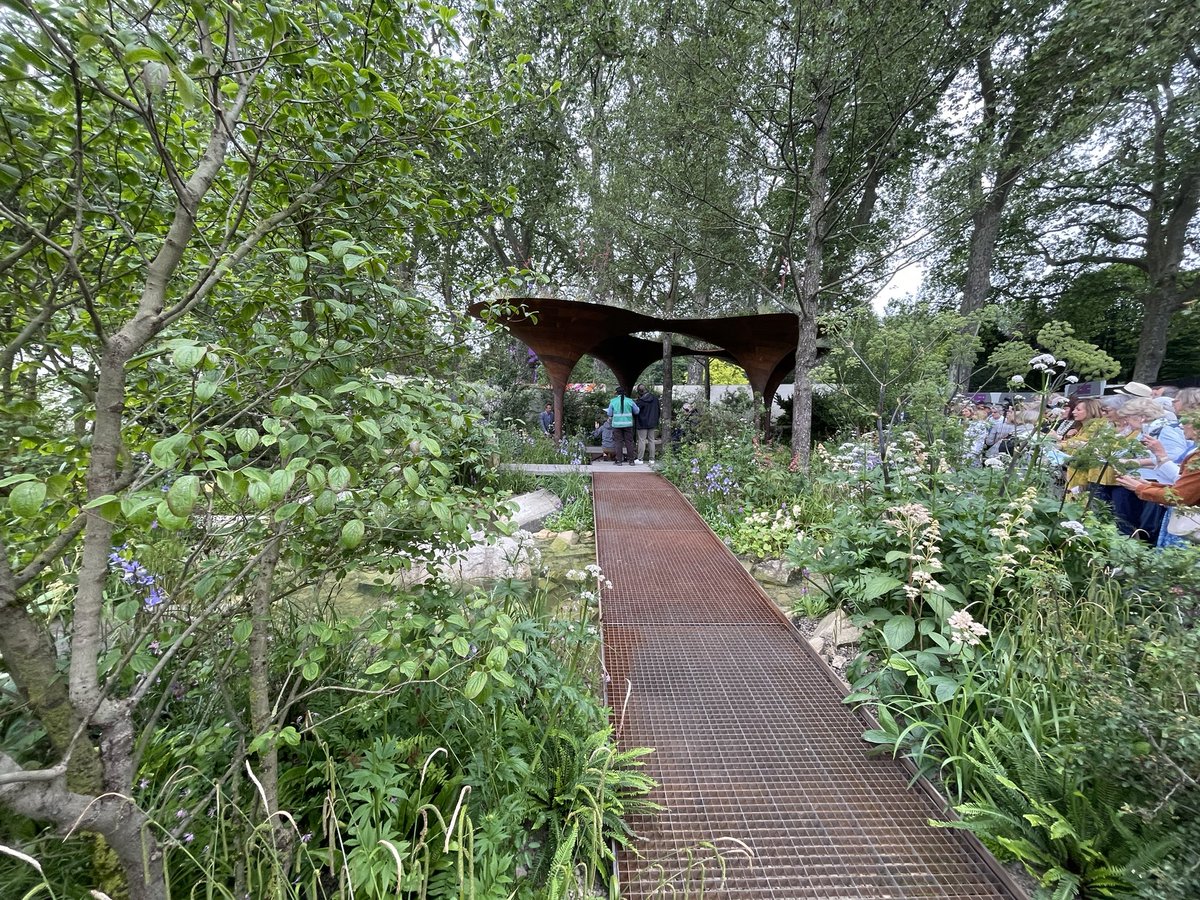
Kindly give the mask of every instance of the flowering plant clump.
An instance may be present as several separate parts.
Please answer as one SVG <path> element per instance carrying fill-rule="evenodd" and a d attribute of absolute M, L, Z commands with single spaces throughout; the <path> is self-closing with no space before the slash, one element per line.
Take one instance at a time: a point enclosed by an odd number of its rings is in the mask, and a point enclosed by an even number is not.
<path fill-rule="evenodd" d="M 149 572 L 139 561 L 132 557 L 132 551 L 126 545 L 115 549 L 109 555 L 109 564 L 120 573 L 120 582 L 131 587 L 142 596 L 142 602 L 146 609 L 152 609 L 163 603 L 167 598 L 158 585 L 156 576 Z"/>
<path fill-rule="evenodd" d="M 951 614 L 947 621 L 951 631 L 951 639 L 967 646 L 976 646 L 980 644 L 980 639 L 988 634 L 989 630 L 982 624 L 974 620 L 969 611 L 964 609 Z"/>
<path fill-rule="evenodd" d="M 802 512 L 798 505 L 782 505 L 774 510 L 761 510 L 753 513 L 736 523 L 726 536 L 726 541 L 736 554 L 763 559 L 778 557 L 802 536 L 797 525 L 797 519 Z"/>

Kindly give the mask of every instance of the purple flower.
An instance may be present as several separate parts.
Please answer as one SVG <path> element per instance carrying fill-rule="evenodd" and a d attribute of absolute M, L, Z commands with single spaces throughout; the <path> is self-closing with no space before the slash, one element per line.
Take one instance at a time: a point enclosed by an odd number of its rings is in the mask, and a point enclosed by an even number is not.
<path fill-rule="evenodd" d="M 147 609 L 152 609 L 164 601 L 165 597 L 156 586 L 152 586 L 144 602 Z"/>
<path fill-rule="evenodd" d="M 189 843 L 193 841 L 195 837 L 193 833 L 189 832 L 183 835 L 183 840 L 185 843 Z"/>

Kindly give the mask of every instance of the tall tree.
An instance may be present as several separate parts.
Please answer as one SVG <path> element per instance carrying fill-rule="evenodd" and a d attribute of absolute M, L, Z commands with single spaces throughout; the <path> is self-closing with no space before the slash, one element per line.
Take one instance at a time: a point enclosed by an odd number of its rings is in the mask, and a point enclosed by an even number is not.
<path fill-rule="evenodd" d="M 947 174 L 951 182 L 940 189 L 953 197 L 940 211 L 953 245 L 961 222 L 969 219 L 958 310 L 969 317 L 987 302 L 992 290 L 994 258 L 1006 208 L 1014 192 L 1033 167 L 1087 134 L 1141 77 L 1142 59 L 1161 34 L 1176 34 L 1173 23 L 1180 13 L 1166 0 L 1147 4 L 1139 0 L 1069 0 L 1065 3 L 1029 0 L 1013 4 L 981 0 L 971 3 L 961 36 L 965 47 L 974 47 L 971 66 L 949 94 L 946 110 L 957 132 L 966 118 L 969 130 L 964 154 L 952 154 Z M 964 390 L 974 361 L 964 356 L 952 368 L 952 382 Z"/>
<path fill-rule="evenodd" d="M 758 20 L 759 50 L 747 70 L 755 74 L 740 114 L 746 126 L 746 141 L 741 145 L 742 162 L 758 179 L 749 216 L 764 246 L 763 258 L 781 260 L 784 305 L 798 314 L 799 330 L 795 376 L 792 445 L 799 465 L 807 467 L 810 449 L 812 400 L 810 372 L 816 362 L 819 315 L 880 272 L 887 235 L 875 218 L 881 196 L 889 186 L 896 198 L 904 195 L 903 183 L 918 156 L 914 152 L 948 78 L 959 64 L 953 36 L 961 10 L 956 5 L 894 4 L 869 9 L 836 3 L 791 3 L 780 17 Z"/>
<path fill-rule="evenodd" d="M 1049 210 L 1045 257 L 1051 264 L 1070 267 L 1129 266 L 1143 274 L 1144 288 L 1135 294 L 1143 309 L 1133 379 L 1149 383 L 1159 378 L 1175 315 L 1200 295 L 1200 276 L 1186 267 L 1200 241 L 1200 46 L 1194 42 L 1173 65 L 1163 66 L 1153 87 L 1132 97 L 1113 126 L 1072 156 L 1070 170 L 1049 178 L 1040 191 Z M 1192 41 L 1200 40 L 1200 28 L 1194 29 Z"/>
<path fill-rule="evenodd" d="M 134 899 L 166 897 L 160 834 L 133 799 L 137 763 L 162 711 L 161 690 L 199 636 L 249 611 L 253 697 L 245 717 L 266 772 L 287 698 L 280 697 L 262 654 L 280 563 L 308 554 L 336 569 L 363 543 L 435 539 L 468 531 L 478 505 L 435 457 L 443 444 L 471 441 L 472 420 L 446 398 L 383 376 L 415 361 L 397 357 L 417 333 L 406 302 L 388 278 L 389 262 L 411 254 L 410 232 L 443 228 L 463 209 L 488 202 L 469 184 L 445 184 L 425 160 L 459 154 L 489 108 L 466 98 L 450 48 L 460 44 L 450 11 L 402 1 L 362 9 L 315 2 L 291 6 L 160 4 L 134 14 L 112 5 L 21 2 L 4 15 L 0 122 L 0 292 L 3 297 L 3 457 L 20 468 L 1 482 L 7 494 L 0 526 L 0 660 L 48 739 L 44 753 L 0 751 L 0 805 L 27 817 L 103 835 L 117 855 Z M 156 581 L 120 547 L 148 545 L 179 534 L 165 579 Z M 47 625 L 47 615 L 60 615 L 68 646 L 62 657 Z M 171 622 L 158 658 L 145 654 L 152 630 Z M 38 599 L 50 584 L 64 588 L 62 608 L 49 609 Z M 411 453 L 404 481 L 395 475 L 397 444 Z M 421 499 L 406 494 L 404 483 L 425 478 Z M 264 785 L 265 816 L 276 813 L 269 783 Z M 165 616 L 167 598 L 187 615 Z"/>

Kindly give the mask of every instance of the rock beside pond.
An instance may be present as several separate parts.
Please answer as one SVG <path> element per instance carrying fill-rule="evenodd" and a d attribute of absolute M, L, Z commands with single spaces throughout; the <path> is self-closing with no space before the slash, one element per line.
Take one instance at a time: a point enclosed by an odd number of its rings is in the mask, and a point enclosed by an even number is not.
<path fill-rule="evenodd" d="M 552 540 L 549 549 L 551 553 L 560 552 L 574 546 L 579 543 L 579 535 L 574 531 L 564 531 L 557 534 Z"/>
<path fill-rule="evenodd" d="M 782 559 L 772 559 L 763 561 L 752 568 L 751 573 L 757 581 L 780 586 L 788 585 L 797 569 L 787 561 Z"/>
<path fill-rule="evenodd" d="M 562 509 L 562 500 L 549 490 L 541 489 L 536 491 L 513 497 L 510 502 L 515 503 L 517 508 L 509 519 L 520 529 L 531 532 L 541 529 L 546 518 Z"/>
<path fill-rule="evenodd" d="M 861 630 L 851 622 L 847 614 L 842 609 L 837 609 L 825 616 L 818 625 L 811 639 L 820 638 L 826 644 L 832 647 L 838 647 L 858 643 L 862 634 Z"/>
<path fill-rule="evenodd" d="M 532 575 L 528 547 L 515 538 L 505 536 L 497 537 L 493 543 L 483 543 L 483 535 L 478 535 L 480 542 L 460 553 L 435 562 L 415 564 L 411 570 L 399 572 L 393 579 L 396 584 L 405 587 L 421 584 L 434 578 L 451 583 L 457 583 L 494 580 L 505 577 L 527 579 Z"/>

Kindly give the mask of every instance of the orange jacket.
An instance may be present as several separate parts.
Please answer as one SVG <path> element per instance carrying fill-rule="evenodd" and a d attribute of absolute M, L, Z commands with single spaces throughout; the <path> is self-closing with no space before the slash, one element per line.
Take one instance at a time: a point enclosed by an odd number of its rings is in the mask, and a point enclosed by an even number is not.
<path fill-rule="evenodd" d="M 1180 465 L 1180 477 L 1174 484 L 1168 485 L 1151 483 L 1137 489 L 1137 496 L 1144 500 L 1169 506 L 1200 506 L 1200 450 L 1195 450 L 1185 458 Z"/>

